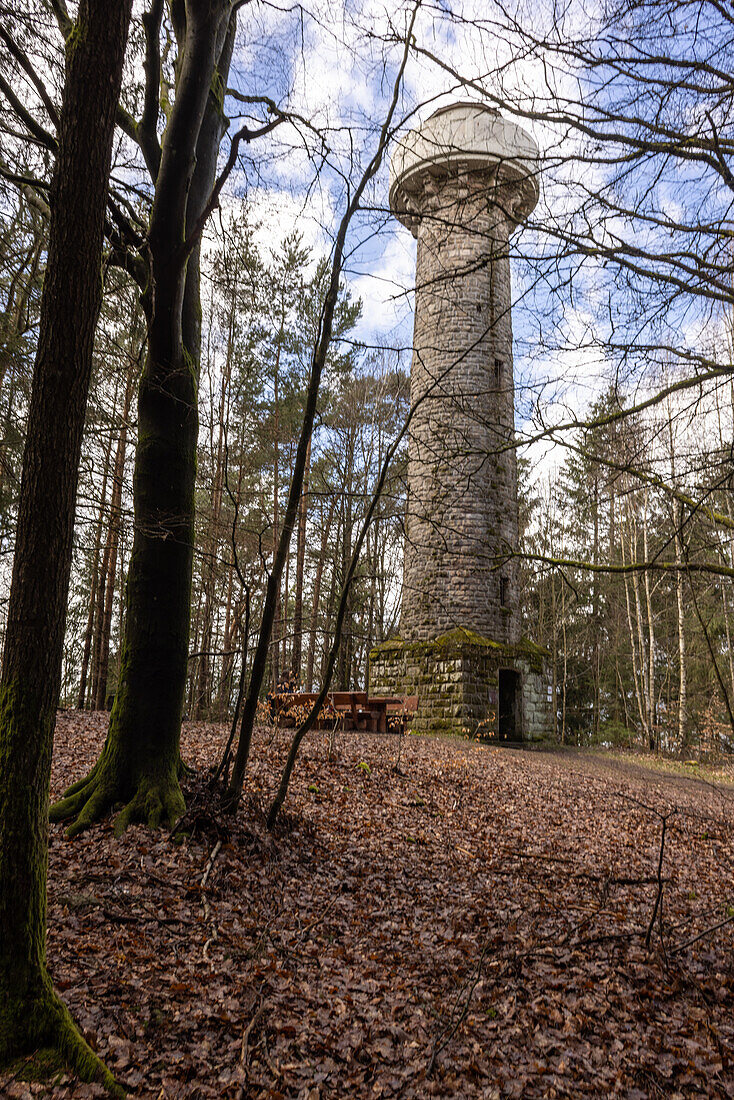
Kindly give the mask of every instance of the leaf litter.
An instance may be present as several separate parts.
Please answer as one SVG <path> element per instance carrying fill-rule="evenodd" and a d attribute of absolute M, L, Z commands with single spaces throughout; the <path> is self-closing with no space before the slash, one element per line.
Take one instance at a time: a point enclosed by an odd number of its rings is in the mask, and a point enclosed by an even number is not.
<path fill-rule="evenodd" d="M 190 810 L 181 836 L 134 827 L 115 840 L 110 821 L 70 842 L 59 825 L 50 828 L 48 957 L 52 978 L 83 1032 L 119 1080 L 136 1096 L 316 1100 L 343 1098 L 656 1097 L 734 1097 L 734 870 L 732 792 L 570 752 L 519 752 L 448 739 L 407 737 L 399 754 L 395 736 L 343 733 L 331 754 L 327 735 L 314 732 L 303 746 L 281 824 L 269 835 L 263 822 L 289 745 L 289 732 L 258 729 L 240 812 L 228 820 L 207 809 L 205 774 L 216 762 L 227 731 L 213 724 L 187 723 L 182 744 L 183 757 L 198 770 L 186 792 Z M 94 762 L 105 737 L 107 715 L 65 712 L 58 715 L 51 792 L 56 796 Z M 50 1084 L 0 1078 L 1 1096 L 100 1097 L 104 1091 L 62 1075 Z M 663 818 L 667 824 L 662 862 L 660 851 Z"/>

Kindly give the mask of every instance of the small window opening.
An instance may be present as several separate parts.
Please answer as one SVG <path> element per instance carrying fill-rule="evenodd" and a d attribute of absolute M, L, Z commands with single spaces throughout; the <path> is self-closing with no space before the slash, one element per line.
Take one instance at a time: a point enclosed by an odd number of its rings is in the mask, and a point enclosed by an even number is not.
<path fill-rule="evenodd" d="M 507 606 L 508 587 L 508 578 L 505 576 L 500 576 L 500 604 L 503 608 Z"/>
<path fill-rule="evenodd" d="M 495 357 L 494 364 L 494 373 L 495 379 L 498 383 L 502 380 L 502 376 L 504 364 L 503 360 Z"/>

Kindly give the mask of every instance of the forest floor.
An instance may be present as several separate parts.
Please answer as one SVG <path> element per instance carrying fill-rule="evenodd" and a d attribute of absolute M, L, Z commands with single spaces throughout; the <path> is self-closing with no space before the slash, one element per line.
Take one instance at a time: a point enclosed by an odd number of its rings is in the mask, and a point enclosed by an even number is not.
<path fill-rule="evenodd" d="M 313 734 L 299 758 L 283 822 L 271 837 L 262 818 L 284 759 L 290 733 L 258 730 L 240 814 L 223 829 L 203 814 L 182 843 L 135 826 L 115 841 L 109 822 L 69 843 L 60 827 L 51 828 L 49 891 L 49 963 L 54 981 L 84 1032 L 122 1083 L 140 1097 L 299 1098 L 303 1100 L 400 1097 L 734 1097 L 734 791 L 594 754 L 516 751 L 436 738 L 404 737 L 400 770 L 396 772 L 397 737 L 341 733 L 330 762 L 326 734 Z M 56 795 L 94 761 L 104 739 L 106 716 L 68 712 L 58 716 L 52 789 Z M 0 1078 L 0 1096 L 97 1097 L 102 1090 L 60 1076 L 52 1085 L 6 1078 Z M 221 727 L 191 722 L 185 729 L 183 757 L 203 770 L 215 763 L 226 732 Z M 664 819 L 663 904 L 653 922 Z"/>

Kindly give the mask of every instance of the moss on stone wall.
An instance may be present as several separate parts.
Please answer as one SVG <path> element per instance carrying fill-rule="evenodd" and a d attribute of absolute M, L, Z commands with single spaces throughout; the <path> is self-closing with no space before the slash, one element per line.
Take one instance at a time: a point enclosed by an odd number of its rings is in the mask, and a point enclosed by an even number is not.
<path fill-rule="evenodd" d="M 419 732 L 449 732 L 472 735 L 481 731 L 491 737 L 498 735 L 498 693 L 500 669 L 508 667 L 520 673 L 522 678 L 522 705 L 518 733 L 532 741 L 547 734 L 549 723 L 546 701 L 546 651 L 526 639 L 515 645 L 502 644 L 469 630 L 457 628 L 435 639 L 425 641 L 406 641 L 400 638 L 393 638 L 374 648 L 370 654 L 370 678 L 369 689 L 372 694 L 418 695 L 418 710 L 412 727 Z"/>
<path fill-rule="evenodd" d="M 533 671 L 539 674 L 542 673 L 545 660 L 549 657 L 549 651 L 525 638 L 516 644 L 503 644 L 465 628 L 457 628 L 432 640 L 406 641 L 398 637 L 391 638 L 375 647 L 369 654 L 370 664 L 401 655 L 406 657 L 427 657 L 431 655 L 452 656 L 460 654 L 482 652 L 495 658 L 498 662 L 524 660 L 529 662 Z"/>

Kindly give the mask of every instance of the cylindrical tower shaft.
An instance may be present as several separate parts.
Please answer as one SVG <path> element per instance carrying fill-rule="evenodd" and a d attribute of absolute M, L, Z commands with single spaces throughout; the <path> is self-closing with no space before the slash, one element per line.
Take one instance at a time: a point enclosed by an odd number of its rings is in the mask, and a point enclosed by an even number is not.
<path fill-rule="evenodd" d="M 407 640 L 433 639 L 459 626 L 504 644 L 520 641 L 520 623 L 517 561 L 518 515 L 514 420 L 509 238 L 519 219 L 533 206 L 538 192 L 530 165 L 535 149 L 525 132 L 503 121 L 495 112 L 474 104 L 459 104 L 438 112 L 409 137 L 393 163 L 392 208 L 417 237 L 414 349 L 411 371 L 411 400 L 414 410 L 410 436 L 404 584 L 400 635 Z"/>

